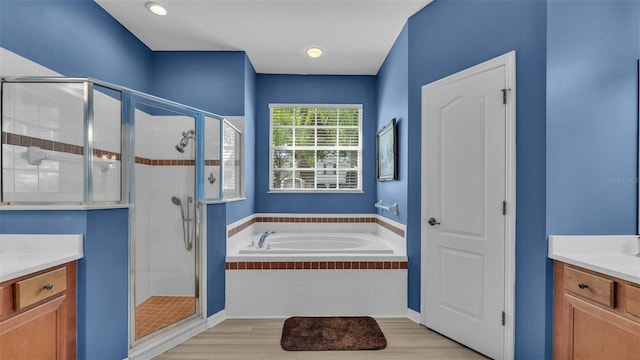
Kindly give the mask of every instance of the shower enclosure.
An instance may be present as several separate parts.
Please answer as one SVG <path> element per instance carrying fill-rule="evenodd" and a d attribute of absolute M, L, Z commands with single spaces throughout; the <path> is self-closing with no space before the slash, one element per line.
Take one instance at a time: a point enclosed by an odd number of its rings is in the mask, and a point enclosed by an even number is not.
<path fill-rule="evenodd" d="M 240 131 L 226 120 L 218 115 L 100 81 L 83 78 L 24 78 L 2 78 L 2 147 L 1 156 L 2 168 L 1 201 L 6 205 L 34 204 L 130 206 L 130 319 L 130 347 L 161 334 L 169 334 L 194 321 L 204 319 L 205 309 L 200 297 L 204 284 L 201 274 L 205 261 L 201 249 L 205 221 L 200 218 L 202 205 L 208 202 L 242 196 L 242 139 Z"/>
<path fill-rule="evenodd" d="M 176 322 L 197 314 L 198 276 L 196 262 L 198 248 L 193 248 L 194 240 L 198 235 L 197 218 L 198 210 L 194 201 L 196 194 L 195 172 L 196 148 L 196 116 L 181 108 L 155 100 L 135 98 L 133 102 L 135 111 L 134 126 L 135 185 L 132 200 L 134 204 L 134 247 L 133 262 L 135 266 L 134 280 L 135 306 L 135 341 Z"/>

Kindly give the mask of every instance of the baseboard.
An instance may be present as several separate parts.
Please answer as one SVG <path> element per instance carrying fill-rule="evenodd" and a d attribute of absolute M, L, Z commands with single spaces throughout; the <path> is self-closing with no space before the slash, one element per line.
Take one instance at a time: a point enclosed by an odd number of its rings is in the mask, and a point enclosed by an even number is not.
<path fill-rule="evenodd" d="M 421 324 L 421 314 L 411 309 L 407 309 L 407 318 L 412 321 L 418 324 Z"/>
<path fill-rule="evenodd" d="M 220 311 L 208 317 L 207 322 L 207 328 L 211 328 L 219 324 L 225 320 L 227 319 L 226 313 L 225 309 Z"/>

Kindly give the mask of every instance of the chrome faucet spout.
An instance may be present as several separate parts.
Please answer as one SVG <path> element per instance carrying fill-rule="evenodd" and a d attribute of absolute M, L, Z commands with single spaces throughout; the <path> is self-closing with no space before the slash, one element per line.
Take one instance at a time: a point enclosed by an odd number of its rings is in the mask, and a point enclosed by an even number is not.
<path fill-rule="evenodd" d="M 274 231 L 268 231 L 264 233 L 260 236 L 257 246 L 257 248 L 262 248 L 267 237 L 272 234 L 276 232 Z"/>

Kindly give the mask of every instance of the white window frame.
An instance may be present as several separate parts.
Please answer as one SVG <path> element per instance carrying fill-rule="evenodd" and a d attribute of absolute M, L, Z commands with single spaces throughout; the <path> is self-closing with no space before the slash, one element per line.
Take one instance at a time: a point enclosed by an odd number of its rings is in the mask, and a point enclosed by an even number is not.
<path fill-rule="evenodd" d="M 363 164 L 362 160 L 363 156 L 362 152 L 363 144 L 362 128 L 363 124 L 363 104 L 285 104 L 273 103 L 269 105 L 269 173 L 268 177 L 269 185 L 269 193 L 363 193 Z M 317 185 L 317 175 L 327 169 L 315 167 L 312 169 L 304 168 L 304 170 L 315 170 L 316 178 L 314 182 L 314 188 L 273 188 L 273 175 L 274 169 L 273 158 L 274 150 L 285 148 L 273 146 L 273 120 L 272 118 L 273 110 L 278 108 L 326 108 L 345 109 L 350 108 L 359 110 L 358 139 L 358 146 L 352 146 L 318 147 L 317 144 L 313 146 L 289 146 L 285 149 L 298 150 L 358 151 L 357 180 L 357 187 L 344 189 L 336 188 L 318 188 Z M 317 137 L 318 126 L 314 125 L 315 132 Z M 335 129 L 344 128 L 336 125 Z M 298 170 L 298 168 L 292 167 L 293 171 Z"/>

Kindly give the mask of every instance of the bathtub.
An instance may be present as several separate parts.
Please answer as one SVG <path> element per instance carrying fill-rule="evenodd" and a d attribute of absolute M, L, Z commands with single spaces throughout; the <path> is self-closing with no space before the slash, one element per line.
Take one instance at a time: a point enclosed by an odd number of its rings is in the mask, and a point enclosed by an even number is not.
<path fill-rule="evenodd" d="M 304 314 L 309 316 L 352 315 L 371 316 L 407 316 L 407 259 L 403 225 L 369 215 L 262 214 L 233 223 L 227 230 L 227 248 L 225 267 L 225 314 L 231 318 L 281 317 Z M 276 231 L 265 239 L 262 249 L 256 246 L 261 235 L 267 231 Z"/>
<path fill-rule="evenodd" d="M 241 247 L 238 252 L 240 254 L 262 254 L 266 255 L 271 254 L 342 254 L 393 254 L 394 250 L 385 243 L 372 234 L 364 233 L 347 234 L 345 233 L 274 233 L 267 237 L 262 247 L 258 249 L 257 245 L 261 234 L 255 235 L 250 244 L 245 247 Z"/>

